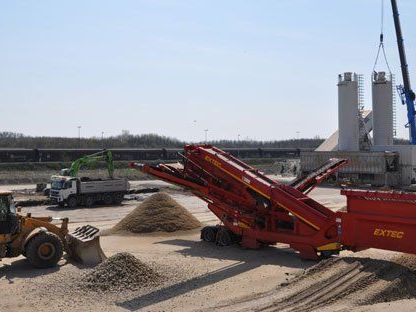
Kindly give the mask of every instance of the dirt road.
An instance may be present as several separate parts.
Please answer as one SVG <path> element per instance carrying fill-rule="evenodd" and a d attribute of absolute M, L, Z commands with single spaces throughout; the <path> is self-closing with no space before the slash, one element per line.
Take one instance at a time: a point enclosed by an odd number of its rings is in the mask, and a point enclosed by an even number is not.
<path fill-rule="evenodd" d="M 272 310 L 276 310 L 281 299 L 290 294 L 290 289 L 297 291 L 299 304 L 316 299 L 331 289 L 337 292 L 338 266 L 323 272 L 333 277 L 332 282 L 322 286 L 320 291 L 312 292 L 306 287 L 296 286 L 285 289 L 280 285 L 286 285 L 299 274 L 317 262 L 302 261 L 295 252 L 284 245 L 256 250 L 245 250 L 237 246 L 229 247 L 221 247 L 200 241 L 198 230 L 186 232 L 103 236 L 101 240 L 103 249 L 108 256 L 124 251 L 131 253 L 142 261 L 149 264 L 165 278 L 163 283 L 157 287 L 114 293 L 100 293 L 86 292 L 77 288 L 77 282 L 88 269 L 71 263 L 64 259 L 56 269 L 36 270 L 30 267 L 23 257 L 4 260 L 0 266 L 0 292 L 7 295 L 0 298 L 0 311 L 85 311 L 89 310 L 114 311 L 169 311 L 256 310 L 272 302 Z M 121 206 L 71 209 L 45 206 L 23 208 L 23 212 L 29 212 L 35 215 L 69 216 L 71 222 L 70 227 L 88 223 L 104 229 L 109 228 L 134 209 L 139 202 L 130 200 Z M 204 224 L 216 224 L 216 218 L 207 208 L 205 203 L 190 194 L 157 182 L 150 182 L 152 186 L 162 187 Z M 345 199 L 339 195 L 339 190 L 328 188 L 319 188 L 310 195 L 335 210 L 345 206 Z M 389 259 L 396 254 L 377 250 L 371 250 L 354 254 L 354 258 L 370 256 L 375 259 Z M 329 310 L 358 308 L 364 309 L 348 302 L 336 302 Z M 365 307 L 367 310 L 386 309 L 398 303 L 388 303 Z M 415 303 L 410 299 L 400 303 L 404 308 Z M 323 300 L 326 304 L 316 307 L 322 309 L 332 302 Z M 341 256 L 351 256 L 351 253 L 343 252 Z M 316 280 L 316 276 L 309 280 L 311 284 Z M 292 301 L 294 308 L 298 303 Z"/>
<path fill-rule="evenodd" d="M 102 236 L 102 247 L 108 256 L 121 251 L 129 252 L 141 260 L 152 265 L 169 279 L 160 288 L 139 290 L 135 292 L 127 291 L 123 293 L 107 294 L 93 294 L 80 292 L 71 284 L 84 268 L 78 268 L 63 259 L 57 269 L 41 270 L 33 270 L 23 259 L 7 260 L 0 269 L 0 292 L 11 294 L 0 300 L 0 311 L 33 311 L 33 309 L 45 311 L 81 311 L 92 310 L 115 311 L 192 311 L 206 308 L 234 298 L 270 291 L 280 282 L 285 281 L 299 271 L 313 264 L 313 262 L 302 262 L 293 251 L 284 247 L 280 248 L 266 248 L 260 251 L 245 250 L 238 247 L 222 248 L 212 244 L 201 242 L 199 238 L 199 230 L 185 233 L 144 235 L 136 236 Z"/>

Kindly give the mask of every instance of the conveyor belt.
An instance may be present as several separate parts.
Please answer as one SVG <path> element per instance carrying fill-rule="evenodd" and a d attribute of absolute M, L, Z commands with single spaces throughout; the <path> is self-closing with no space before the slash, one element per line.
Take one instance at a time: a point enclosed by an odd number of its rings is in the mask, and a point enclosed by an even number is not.
<path fill-rule="evenodd" d="M 332 158 L 309 174 L 307 176 L 301 177 L 292 182 L 290 185 L 300 191 L 306 194 L 313 190 L 313 189 L 341 167 L 347 164 L 347 160 L 344 159 Z"/>

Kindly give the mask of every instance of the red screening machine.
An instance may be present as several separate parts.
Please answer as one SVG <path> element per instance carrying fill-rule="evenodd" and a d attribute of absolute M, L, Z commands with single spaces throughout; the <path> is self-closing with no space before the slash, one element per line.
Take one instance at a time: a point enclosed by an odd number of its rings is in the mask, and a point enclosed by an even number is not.
<path fill-rule="evenodd" d="M 186 187 L 208 204 L 208 208 L 220 219 L 221 225 L 204 227 L 201 232 L 201 238 L 206 241 L 215 242 L 220 245 L 227 245 L 238 242 L 244 247 L 253 248 L 280 243 L 289 244 L 291 248 L 297 250 L 302 258 L 313 259 L 338 253 L 342 250 L 358 251 L 372 247 L 389 250 L 416 253 L 416 243 L 412 242 L 416 234 L 416 194 L 397 192 L 388 192 L 353 190 L 342 190 L 341 193 L 347 197 L 347 210 L 335 212 L 319 203 L 307 195 L 314 187 L 336 171 L 341 166 L 345 165 L 347 161 L 340 159 L 332 159 L 306 177 L 295 181 L 289 186 L 274 180 L 229 154 L 215 147 L 208 145 L 187 145 L 184 150 L 183 163 L 151 165 L 131 163 L 130 166 L 165 181 Z"/>

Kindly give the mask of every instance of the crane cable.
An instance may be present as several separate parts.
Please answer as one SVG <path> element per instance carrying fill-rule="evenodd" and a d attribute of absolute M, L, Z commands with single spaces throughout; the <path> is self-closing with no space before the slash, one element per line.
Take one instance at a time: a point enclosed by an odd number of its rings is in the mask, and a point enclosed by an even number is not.
<path fill-rule="evenodd" d="M 375 72 L 375 71 L 378 61 L 380 55 L 380 51 L 382 51 L 384 58 L 385 61 L 390 74 L 392 73 L 388 62 L 385 50 L 384 43 L 384 0 L 381 0 L 381 23 L 380 40 L 377 54 L 373 68 L 373 72 Z"/>

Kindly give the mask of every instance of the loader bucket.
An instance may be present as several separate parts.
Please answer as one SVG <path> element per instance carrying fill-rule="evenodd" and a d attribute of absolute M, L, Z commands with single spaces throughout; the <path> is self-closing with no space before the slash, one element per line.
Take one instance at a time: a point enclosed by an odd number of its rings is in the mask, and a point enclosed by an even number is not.
<path fill-rule="evenodd" d="M 90 225 L 80 227 L 76 228 L 73 232 L 67 234 L 68 252 L 71 258 L 72 258 L 76 261 L 89 266 L 94 266 L 100 263 L 107 258 L 101 248 L 99 240 L 99 229 Z"/>

